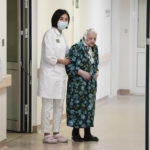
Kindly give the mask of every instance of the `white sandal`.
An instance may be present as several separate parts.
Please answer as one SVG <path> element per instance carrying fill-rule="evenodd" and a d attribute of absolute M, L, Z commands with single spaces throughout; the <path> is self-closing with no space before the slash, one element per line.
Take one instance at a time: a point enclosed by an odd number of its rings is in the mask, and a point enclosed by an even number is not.
<path fill-rule="evenodd" d="M 56 140 L 60 143 L 67 143 L 68 141 L 68 139 L 59 134 L 57 134 L 52 136 L 56 139 L 58 139 Z"/>
<path fill-rule="evenodd" d="M 51 135 L 46 135 L 48 136 L 44 136 L 43 143 L 55 144 L 58 143 L 58 140 L 56 139 Z"/>

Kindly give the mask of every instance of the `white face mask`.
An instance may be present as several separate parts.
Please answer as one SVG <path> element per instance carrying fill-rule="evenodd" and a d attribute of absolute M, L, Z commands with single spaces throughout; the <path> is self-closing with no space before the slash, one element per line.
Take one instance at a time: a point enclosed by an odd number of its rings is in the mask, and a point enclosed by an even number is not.
<path fill-rule="evenodd" d="M 58 29 L 63 30 L 67 27 L 68 27 L 68 23 L 67 22 L 59 21 L 58 20 L 57 25 Z"/>

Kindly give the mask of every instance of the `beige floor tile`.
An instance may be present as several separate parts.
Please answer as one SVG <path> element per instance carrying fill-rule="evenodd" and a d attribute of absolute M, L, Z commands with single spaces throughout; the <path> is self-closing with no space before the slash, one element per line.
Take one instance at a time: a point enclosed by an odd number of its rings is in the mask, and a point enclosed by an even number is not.
<path fill-rule="evenodd" d="M 55 144 L 44 144 L 41 142 L 43 137 L 42 133 L 36 134 L 25 134 L 14 139 L 8 142 L 5 146 L 0 149 L 3 150 L 144 150 L 145 145 L 145 133 L 144 135 L 145 129 L 145 100 L 144 96 L 117 96 L 119 97 L 110 98 L 96 103 L 95 126 L 92 130 L 93 135 L 99 136 L 100 142 L 84 142 L 80 143 L 71 141 L 71 128 L 66 126 L 66 121 L 62 121 L 61 133 L 69 139 L 69 142 L 64 144 L 63 143 Z M 83 130 L 81 130 L 81 135 L 83 135 Z"/>

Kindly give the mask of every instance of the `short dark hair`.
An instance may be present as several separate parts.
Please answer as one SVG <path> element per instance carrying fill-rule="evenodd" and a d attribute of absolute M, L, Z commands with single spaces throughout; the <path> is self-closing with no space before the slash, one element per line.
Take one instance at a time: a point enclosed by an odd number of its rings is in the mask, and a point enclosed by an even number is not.
<path fill-rule="evenodd" d="M 68 17 L 68 24 L 70 22 L 70 18 L 69 14 L 66 10 L 62 9 L 57 9 L 54 13 L 51 20 L 52 27 L 56 27 L 57 29 L 57 23 L 60 18 L 63 14 L 66 14 Z"/>

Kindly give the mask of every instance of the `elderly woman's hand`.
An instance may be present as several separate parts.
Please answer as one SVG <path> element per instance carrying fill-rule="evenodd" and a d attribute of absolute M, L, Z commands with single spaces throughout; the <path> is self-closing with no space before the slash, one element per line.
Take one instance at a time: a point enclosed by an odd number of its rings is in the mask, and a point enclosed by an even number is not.
<path fill-rule="evenodd" d="M 70 59 L 66 58 L 62 59 L 57 59 L 57 63 L 61 64 L 66 65 L 70 64 Z"/>
<path fill-rule="evenodd" d="M 85 71 L 80 69 L 78 72 L 78 75 L 82 76 L 84 79 L 84 80 L 88 80 L 92 78 L 91 77 L 90 73 L 89 73 Z"/>

